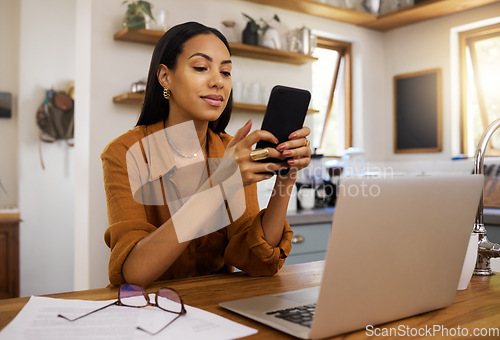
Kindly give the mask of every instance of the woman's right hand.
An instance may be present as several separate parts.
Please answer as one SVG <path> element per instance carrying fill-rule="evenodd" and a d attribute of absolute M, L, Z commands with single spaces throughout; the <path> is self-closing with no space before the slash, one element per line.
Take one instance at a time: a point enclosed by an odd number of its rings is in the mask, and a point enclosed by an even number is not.
<path fill-rule="evenodd" d="M 272 177 L 273 175 L 265 172 L 275 171 L 288 166 L 285 162 L 281 163 L 261 162 L 253 161 L 249 154 L 252 150 L 252 146 L 261 140 L 270 142 L 274 144 L 278 144 L 277 138 L 270 132 L 263 130 L 257 130 L 249 133 L 252 126 L 251 119 L 244 126 L 237 131 L 233 138 L 227 146 L 224 158 L 228 158 L 234 161 L 238 164 L 244 186 L 264 180 Z M 282 153 L 273 148 L 267 148 L 269 152 L 268 158 L 276 158 L 284 160 Z"/>

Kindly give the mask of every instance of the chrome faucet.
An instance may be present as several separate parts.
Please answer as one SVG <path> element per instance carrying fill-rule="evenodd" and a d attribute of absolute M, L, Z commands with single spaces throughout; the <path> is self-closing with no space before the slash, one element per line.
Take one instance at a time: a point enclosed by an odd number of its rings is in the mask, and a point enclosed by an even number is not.
<path fill-rule="evenodd" d="M 490 264 L 490 259 L 493 258 L 500 257 L 500 244 L 490 242 L 487 238 L 486 229 L 483 222 L 484 196 L 484 192 L 482 193 L 479 204 L 473 231 L 478 234 L 478 253 L 474 275 L 488 276 L 494 274 L 491 269 Z M 483 174 L 484 168 L 484 156 L 487 145 L 492 135 L 500 126 L 500 119 L 497 119 L 489 125 L 482 135 L 476 150 L 474 166 L 474 174 Z"/>

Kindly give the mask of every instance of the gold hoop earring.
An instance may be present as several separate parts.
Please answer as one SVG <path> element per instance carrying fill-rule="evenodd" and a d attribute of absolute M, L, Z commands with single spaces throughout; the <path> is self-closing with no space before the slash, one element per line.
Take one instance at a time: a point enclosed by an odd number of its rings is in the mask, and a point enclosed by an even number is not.
<path fill-rule="evenodd" d="M 163 93 L 164 98 L 167 100 L 169 100 L 171 96 L 172 93 L 171 92 L 168 88 L 165 87 Z"/>

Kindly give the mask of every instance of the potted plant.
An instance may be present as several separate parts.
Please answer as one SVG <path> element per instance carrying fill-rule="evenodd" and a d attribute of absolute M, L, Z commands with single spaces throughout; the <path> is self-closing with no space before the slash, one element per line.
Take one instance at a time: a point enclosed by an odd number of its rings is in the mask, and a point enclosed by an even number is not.
<path fill-rule="evenodd" d="M 122 4 L 127 4 L 127 9 L 123 24 L 125 26 L 131 29 L 135 30 L 142 29 L 146 28 L 146 14 L 151 20 L 155 21 L 155 20 L 151 11 L 151 4 L 147 1 L 140 0 L 136 1 L 125 0 Z"/>

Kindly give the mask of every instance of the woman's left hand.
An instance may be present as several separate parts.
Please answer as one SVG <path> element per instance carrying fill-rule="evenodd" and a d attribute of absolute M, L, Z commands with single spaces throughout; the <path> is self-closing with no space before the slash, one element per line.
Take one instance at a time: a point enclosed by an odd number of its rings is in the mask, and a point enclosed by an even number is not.
<path fill-rule="evenodd" d="M 289 140 L 278 145 L 276 148 L 285 158 L 291 158 L 287 162 L 290 167 L 290 170 L 286 176 L 278 176 L 281 177 L 287 178 L 291 177 L 296 178 L 296 172 L 306 167 L 310 164 L 311 158 L 311 154 L 310 143 L 307 137 L 310 133 L 310 129 L 308 127 L 304 127 L 294 132 L 289 136 Z"/>

